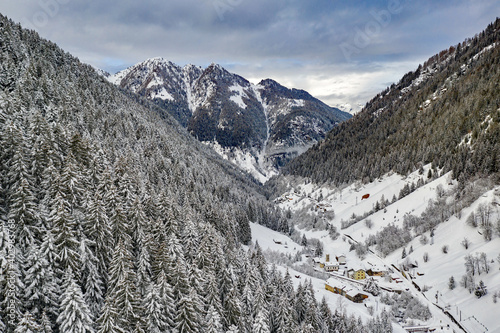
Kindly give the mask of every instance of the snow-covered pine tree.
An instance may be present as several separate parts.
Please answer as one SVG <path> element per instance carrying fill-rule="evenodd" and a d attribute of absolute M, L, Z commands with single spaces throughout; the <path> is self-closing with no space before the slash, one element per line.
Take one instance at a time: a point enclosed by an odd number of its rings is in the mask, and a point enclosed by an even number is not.
<path fill-rule="evenodd" d="M 221 316 L 220 315 L 213 305 L 212 304 L 209 308 L 205 317 L 204 332 L 209 333 L 216 333 L 223 332 L 223 328 Z"/>
<path fill-rule="evenodd" d="M 252 333 L 270 333 L 271 331 L 267 322 L 267 316 L 261 311 L 260 311 L 255 318 L 254 321 L 252 329 Z"/>
<path fill-rule="evenodd" d="M 2 262 L 3 266 L 0 269 L 0 313 L 4 314 L 3 319 L 7 332 L 13 331 L 22 317 L 22 312 L 24 308 L 24 305 L 22 301 L 22 291 L 25 287 L 21 279 L 21 274 L 15 254 L 12 250 L 16 251 L 14 246 L 7 253 L 7 259 Z M 8 228 L 5 228 L 4 231 L 8 238 L 10 233 Z"/>
<path fill-rule="evenodd" d="M 188 333 L 201 332 L 201 321 L 199 315 L 196 311 L 193 302 L 193 297 L 195 292 L 193 290 L 187 295 L 183 295 L 177 303 L 177 314 L 175 320 L 175 327 L 178 333 Z"/>
<path fill-rule="evenodd" d="M 25 312 L 25 313 L 18 324 L 14 331 L 14 333 L 36 333 L 40 332 L 40 326 L 36 321 L 34 317 L 31 313 L 27 312 Z"/>
<path fill-rule="evenodd" d="M 104 204 L 103 194 L 99 188 L 93 195 L 87 195 L 87 217 L 85 221 L 85 229 L 88 236 L 95 244 L 95 254 L 97 261 L 98 270 L 103 282 L 107 282 L 107 273 L 110 261 L 110 255 L 112 252 L 111 247 L 113 238 L 111 228 Z"/>
<path fill-rule="evenodd" d="M 60 275 L 69 268 L 74 272 L 79 272 L 80 268 L 80 259 L 78 251 L 79 243 L 76 236 L 76 223 L 72 214 L 71 215 L 72 207 L 60 189 L 51 203 L 52 210 L 49 216 L 49 222 L 52 226 L 52 230 L 57 256 L 59 260 L 58 265 L 58 269 L 55 273 Z"/>
<path fill-rule="evenodd" d="M 21 251 L 19 254 L 25 255 L 28 246 L 36 241 L 41 241 L 40 226 L 40 217 L 38 213 L 33 190 L 33 179 L 31 174 L 28 169 L 28 165 L 29 161 L 26 156 L 26 149 L 22 135 L 11 160 L 8 175 L 8 182 L 10 185 L 7 189 L 7 195 L 9 208 L 8 213 L 8 219 L 14 222 L 15 228 L 16 245 Z"/>
<path fill-rule="evenodd" d="M 225 321 L 228 326 L 234 325 L 239 327 L 242 323 L 241 318 L 242 312 L 241 307 L 241 303 L 236 288 L 232 287 L 229 292 L 226 296 L 225 301 L 223 305 Z"/>
<path fill-rule="evenodd" d="M 221 319 L 221 322 L 223 322 L 223 311 L 221 303 L 219 291 L 216 279 L 214 274 L 208 273 L 207 280 L 205 285 L 204 298 L 205 298 L 204 303 L 206 307 L 204 311 L 209 311 L 210 308 L 213 308 L 219 315 Z"/>
<path fill-rule="evenodd" d="M 81 289 L 73 277 L 73 273 L 69 267 L 64 277 L 63 292 L 60 302 L 59 315 L 57 319 L 60 331 L 66 333 L 94 333 L 94 322 L 92 318 L 90 310 L 85 302 Z"/>
<path fill-rule="evenodd" d="M 104 303 L 104 294 L 103 287 L 104 285 L 100 273 L 99 275 L 98 261 L 94 254 L 92 248 L 95 248 L 95 242 L 88 240 L 84 234 L 81 237 L 79 249 L 80 257 L 82 261 L 81 278 L 80 278 L 85 291 L 84 298 L 90 310 L 93 317 L 97 318 Z"/>
<path fill-rule="evenodd" d="M 160 291 L 157 285 L 151 282 L 147 290 L 146 295 L 143 301 L 143 306 L 145 313 L 145 320 L 147 332 L 154 333 L 166 332 L 168 326 L 165 314 L 165 310 L 161 298 Z"/>
<path fill-rule="evenodd" d="M 169 283 L 166 276 L 165 271 L 162 270 L 158 276 L 157 279 L 156 285 L 158 289 L 158 293 L 160 300 L 162 309 L 165 319 L 165 325 L 168 329 L 172 329 L 175 327 L 176 305 L 172 286 Z"/>
<path fill-rule="evenodd" d="M 142 309 L 138 292 L 136 286 L 136 273 L 134 269 L 133 259 L 130 252 L 130 243 L 126 244 L 124 240 L 120 239 L 115 249 L 110 267 L 109 277 L 109 281 L 106 299 L 110 300 L 118 313 L 118 321 L 116 324 L 122 329 L 130 331 L 134 329 L 137 321 L 141 318 L 142 313 Z"/>
<path fill-rule="evenodd" d="M 53 328 L 54 324 L 44 311 L 41 316 L 40 327 L 40 333 L 53 333 Z"/>
<path fill-rule="evenodd" d="M 118 311 L 115 306 L 115 301 L 111 296 L 107 296 L 105 300 L 105 304 L 104 304 L 101 315 L 97 322 L 99 328 L 97 332 L 100 333 L 125 333 L 126 331 L 120 325 L 118 317 L 119 316 Z"/>
<path fill-rule="evenodd" d="M 28 249 L 28 255 L 26 267 L 26 274 L 24 278 L 25 289 L 24 292 L 24 302 L 25 306 L 32 314 L 38 318 L 44 313 L 48 314 L 51 318 L 56 318 L 58 313 L 59 299 L 59 288 L 58 284 L 59 280 L 55 276 L 52 266 L 50 266 L 46 258 L 41 252 L 37 245 L 33 244 Z"/>

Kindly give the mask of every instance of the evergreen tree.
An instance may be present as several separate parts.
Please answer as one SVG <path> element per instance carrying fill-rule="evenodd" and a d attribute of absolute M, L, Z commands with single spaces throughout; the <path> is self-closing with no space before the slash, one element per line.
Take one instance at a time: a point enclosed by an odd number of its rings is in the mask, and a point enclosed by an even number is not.
<path fill-rule="evenodd" d="M 131 330 L 135 327 L 137 322 L 140 318 L 142 311 L 138 293 L 135 284 L 136 279 L 135 272 L 133 268 L 133 260 L 130 251 L 129 245 L 120 240 L 114 252 L 110 267 L 108 291 L 107 299 L 109 297 L 118 313 L 119 320 L 116 324 L 121 328 L 125 330 Z"/>
<path fill-rule="evenodd" d="M 159 289 L 156 285 L 150 284 L 143 302 L 143 306 L 145 313 L 145 319 L 147 331 L 153 333 L 158 333 L 166 331 L 167 324 L 164 310 Z"/>
<path fill-rule="evenodd" d="M 61 332 L 76 333 L 93 333 L 94 331 L 93 327 L 94 323 L 92 319 L 90 311 L 85 302 L 80 288 L 74 279 L 72 271 L 69 269 L 65 275 L 64 284 L 65 289 L 61 297 L 60 304 L 59 315 L 57 319 Z"/>
<path fill-rule="evenodd" d="M 54 238 L 54 243 L 59 261 L 59 272 L 67 270 L 69 268 L 74 272 L 79 272 L 80 266 L 80 259 L 78 249 L 79 244 L 76 235 L 76 223 L 71 213 L 72 208 L 62 192 L 58 191 L 55 198 L 53 199 L 52 210 L 50 213 L 49 220 L 52 226 L 53 226 L 52 231 Z"/>
<path fill-rule="evenodd" d="M 269 328 L 267 322 L 266 317 L 262 312 L 259 312 L 255 318 L 254 323 L 252 329 L 252 333 L 269 333 L 271 332 Z"/>
<path fill-rule="evenodd" d="M 45 312 L 52 317 L 56 319 L 58 312 L 58 306 L 59 290 L 55 276 L 51 266 L 35 244 L 29 247 L 29 255 L 27 259 L 27 269 L 25 279 L 24 303 L 27 309 L 34 315 L 39 318 Z"/>
<path fill-rule="evenodd" d="M 7 332 L 13 332 L 22 316 L 22 312 L 24 308 L 21 297 L 24 286 L 21 280 L 20 275 L 21 275 L 14 253 L 10 252 L 7 255 L 7 260 L 2 263 L 0 278 L 0 305 L 1 313 L 4 314 L 4 318 Z"/>
<path fill-rule="evenodd" d="M 240 301 L 237 292 L 235 288 L 233 287 L 226 296 L 225 301 L 223 305 L 224 311 L 224 315 L 226 322 L 228 326 L 234 325 L 239 327 L 241 323 L 241 316 L 242 314 Z"/>
<path fill-rule="evenodd" d="M 211 307 L 219 314 L 222 319 L 223 312 L 219 292 L 215 275 L 209 274 L 206 282 L 205 289 L 205 300 L 204 302 L 206 306 L 205 311 L 209 311 Z"/>
<path fill-rule="evenodd" d="M 204 332 L 209 333 L 216 333 L 223 332 L 223 326 L 221 322 L 222 320 L 220 315 L 218 311 L 212 306 L 210 306 L 205 317 L 205 327 Z"/>
<path fill-rule="evenodd" d="M 98 333 L 125 333 L 126 331 L 120 326 L 118 316 L 119 318 L 118 310 L 116 309 L 114 299 L 111 297 L 106 297 L 105 303 L 103 308 L 102 313 L 98 320 L 99 328 Z"/>
<path fill-rule="evenodd" d="M 194 219 L 191 213 L 186 213 L 187 217 L 185 222 L 183 231 L 182 236 L 182 241 L 184 249 L 184 255 L 186 259 L 191 264 L 194 260 L 198 251 L 200 241 L 198 233 L 198 228 L 193 219 Z"/>
<path fill-rule="evenodd" d="M 103 282 L 107 281 L 107 273 L 110 260 L 109 256 L 112 251 L 111 246 L 113 237 L 110 224 L 106 212 L 101 191 L 97 190 L 94 194 L 94 196 L 87 199 L 87 218 L 85 224 L 89 239 L 94 241 L 95 247 L 95 252 L 99 273 L 103 280 Z"/>
<path fill-rule="evenodd" d="M 174 298 L 173 290 L 172 286 L 168 283 L 167 277 L 164 271 L 161 271 L 157 279 L 158 294 L 160 299 L 161 307 L 164 314 L 165 320 L 165 326 L 171 329 L 175 328 L 176 304 Z"/>
<path fill-rule="evenodd" d="M 42 313 L 41 321 L 41 325 L 40 332 L 43 333 L 53 333 L 53 324 L 45 312 Z"/>
<path fill-rule="evenodd" d="M 131 235 L 131 231 L 128 223 L 126 214 L 123 206 L 122 199 L 118 194 L 115 189 L 111 189 L 111 191 L 107 193 L 105 200 L 106 200 L 111 208 L 109 218 L 110 216 L 110 223 L 114 241 L 115 245 L 119 243 L 120 241 L 124 243 L 131 244 L 132 240 Z"/>
<path fill-rule="evenodd" d="M 450 290 L 456 289 L 455 288 L 456 286 L 455 281 L 453 276 L 451 276 L 449 280 L 448 286 Z"/>
<path fill-rule="evenodd" d="M 182 296 L 177 305 L 177 314 L 175 320 L 175 325 L 177 332 L 182 333 L 200 332 L 201 325 L 200 320 L 198 314 L 195 310 L 195 307 L 193 303 L 194 291 L 191 291 L 190 295 Z"/>
<path fill-rule="evenodd" d="M 26 312 L 22 318 L 14 331 L 14 333 L 36 333 L 40 332 L 40 326 L 36 321 L 33 316 L 33 315 L 28 312 Z"/>
<path fill-rule="evenodd" d="M 383 332 L 392 333 L 393 331 L 393 329 L 389 314 L 383 309 L 382 313 L 381 314 L 381 326 L 383 330 Z"/>
<path fill-rule="evenodd" d="M 9 181 L 11 185 L 8 189 L 8 200 L 9 204 L 8 219 L 13 221 L 15 226 L 15 236 L 17 241 L 17 245 L 22 252 L 19 254 L 24 254 L 30 244 L 41 240 L 40 229 L 40 218 L 38 214 L 33 189 L 33 180 L 27 166 L 28 162 L 25 156 L 25 152 L 24 143 L 20 143 L 14 154 L 9 171 Z"/>
<path fill-rule="evenodd" d="M 98 265 L 98 261 L 91 248 L 95 248 L 94 242 L 90 241 L 84 236 L 82 236 L 79 248 L 79 252 L 82 263 L 81 276 L 81 280 L 82 284 L 85 288 L 85 293 L 84 298 L 94 318 L 97 318 L 104 303 L 103 282 L 99 273 Z"/>

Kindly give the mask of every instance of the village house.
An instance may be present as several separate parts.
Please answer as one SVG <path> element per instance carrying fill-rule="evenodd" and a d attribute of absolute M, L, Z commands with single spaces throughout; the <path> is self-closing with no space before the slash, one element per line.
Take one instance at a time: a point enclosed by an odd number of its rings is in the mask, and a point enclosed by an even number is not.
<path fill-rule="evenodd" d="M 321 258 L 317 257 L 318 258 L 312 258 L 313 263 L 315 267 L 318 267 L 323 269 L 327 272 L 337 272 L 339 269 L 339 264 L 336 262 L 332 262 L 330 259 L 330 254 L 325 254 L 325 256 Z"/>
<path fill-rule="evenodd" d="M 366 272 L 362 269 L 356 269 L 358 270 L 354 270 L 351 276 L 352 279 L 357 280 L 361 280 L 366 279 Z"/>
<path fill-rule="evenodd" d="M 366 274 L 370 276 L 385 276 L 386 272 L 382 269 L 377 267 L 373 267 L 366 270 Z"/>
<path fill-rule="evenodd" d="M 325 271 L 328 272 L 338 272 L 339 270 L 339 264 L 337 263 L 325 263 L 324 266 Z"/>
<path fill-rule="evenodd" d="M 331 278 L 326 281 L 325 285 L 325 289 L 332 292 L 340 295 L 345 297 L 351 301 L 357 303 L 362 303 L 368 296 L 360 291 L 354 287 L 346 284 L 334 278 Z"/>

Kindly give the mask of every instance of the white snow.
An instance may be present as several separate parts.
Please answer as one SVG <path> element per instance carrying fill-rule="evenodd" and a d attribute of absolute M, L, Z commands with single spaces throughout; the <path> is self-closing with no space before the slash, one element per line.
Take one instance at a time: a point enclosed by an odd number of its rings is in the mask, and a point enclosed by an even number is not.
<path fill-rule="evenodd" d="M 262 148 L 258 153 L 257 158 L 260 171 L 261 170 L 265 170 L 267 169 L 264 163 L 268 146 L 270 135 L 270 130 L 268 105 L 262 98 L 260 90 L 262 90 L 262 87 L 251 84 L 251 89 L 254 95 L 258 101 L 262 106 L 264 113 L 265 117 L 266 133 L 266 137 L 262 146 Z M 270 175 L 265 178 L 266 182 L 271 176 L 275 174 L 271 170 L 267 170 L 266 175 Z"/>
<path fill-rule="evenodd" d="M 303 107 L 305 105 L 305 101 L 302 99 L 289 99 L 288 102 L 289 106 L 292 107 Z"/>
<path fill-rule="evenodd" d="M 500 237 L 496 233 L 491 241 L 485 241 L 480 229 L 471 227 L 465 223 L 468 216 L 482 204 L 491 207 L 491 219 L 495 225 L 500 218 L 500 185 L 480 195 L 479 199 L 463 209 L 460 217 L 454 216 L 437 226 L 432 241 L 424 245 L 419 242 L 419 235 L 405 247 L 410 261 L 418 263 L 418 267 L 410 270 L 405 277 L 395 269 L 393 274 L 400 279 L 401 283 L 388 282 L 378 277 L 379 284 L 394 288 L 407 289 L 423 303 L 428 305 L 434 317 L 425 323 L 439 332 L 461 331 L 434 303 L 445 309 L 470 332 L 496 332 L 500 332 L 500 321 L 496 314 L 500 309 L 500 303 L 494 304 L 492 296 L 495 292 L 500 292 L 500 264 L 496 259 L 500 252 Z M 384 227 L 390 224 L 402 227 L 405 213 L 420 216 L 427 207 L 430 200 L 437 197 L 436 190 L 438 186 L 446 191 L 453 189 L 457 184 L 448 173 L 430 182 L 426 178 L 430 165 L 426 165 L 422 174 L 417 171 L 406 177 L 395 174 L 388 174 L 368 184 L 355 183 L 343 188 L 320 186 L 310 183 L 296 183 L 296 180 L 289 178 L 289 190 L 275 201 L 284 209 L 290 209 L 295 214 L 306 210 L 320 219 L 327 218 L 328 223 L 336 226 L 341 235 L 337 240 L 332 240 L 324 230 L 294 228 L 309 238 L 317 238 L 323 242 L 324 252 L 334 256 L 342 253 L 346 255 L 348 268 L 366 268 L 372 265 L 383 267 L 399 266 L 404 261 L 401 257 L 402 248 L 396 250 L 383 259 L 375 253 L 368 252 L 364 260 L 359 259 L 354 251 L 349 251 L 352 241 L 363 242 L 370 234 L 375 234 Z M 483 280 L 488 289 L 488 294 L 479 299 L 460 286 L 460 280 L 465 273 L 464 258 L 467 254 L 477 255 L 482 252 L 486 253 L 490 267 L 489 273 L 476 274 L 475 281 Z M 359 216 L 371 210 L 383 196 L 390 201 L 406 185 L 416 181 L 420 178 L 428 182 L 405 197 L 368 216 L 374 225 L 369 229 L 363 220 L 345 229 L 340 230 L 340 221 L 349 219 L 353 213 Z M 312 279 L 318 299 L 325 295 L 333 311 L 337 308 L 340 296 L 324 290 L 324 282 L 320 279 Z M 343 298 L 347 314 L 359 315 L 364 321 L 370 318 L 364 304 L 355 304 Z M 369 306 L 381 306 L 379 298 L 371 296 L 363 302 Z M 259 230 L 252 237 L 260 242 L 267 235 L 265 231 Z M 449 276 L 454 276 L 456 287 L 453 291 L 448 288 Z M 466 236 L 471 243 L 468 251 L 460 244 Z M 420 293 L 413 284 L 414 282 L 421 288 L 428 287 L 428 291 Z M 271 244 L 269 248 L 274 251 L 280 251 L 280 246 Z M 401 325 L 395 325 L 395 332 L 404 332 Z M 422 258 L 426 252 L 430 259 L 426 263 Z M 368 199 L 360 200 L 364 194 L 370 194 Z M 448 245 L 448 253 L 444 254 L 442 248 Z M 308 277 L 301 273 L 302 277 L 296 283 Z M 336 213 L 333 219 L 330 214 L 332 210 Z M 453 202 L 454 198 L 450 197 L 447 202 Z M 428 231 L 425 236 L 431 239 Z M 411 245 L 413 252 L 408 254 Z M 436 303 L 436 292 L 439 296 Z"/>
<path fill-rule="evenodd" d="M 288 254 L 294 254 L 298 252 L 302 251 L 303 247 L 295 242 L 287 236 L 256 223 L 251 222 L 250 224 L 252 235 L 253 242 L 258 241 L 260 247 L 264 250 L 268 250 L 280 252 Z"/>
<path fill-rule="evenodd" d="M 150 97 L 153 98 L 159 98 L 165 100 L 174 100 L 174 97 L 167 91 L 165 87 L 161 87 L 160 91 L 155 93 L 156 92 L 152 92 Z"/>
<path fill-rule="evenodd" d="M 265 183 L 268 179 L 277 174 L 277 171 L 269 169 L 264 170 L 259 167 L 259 163 L 256 156 L 249 151 L 236 148 L 224 148 L 217 142 L 211 141 L 213 142 L 202 142 L 209 146 L 217 152 L 220 156 L 229 161 L 237 165 L 241 168 L 249 173 L 256 179 L 261 183 Z"/>
<path fill-rule="evenodd" d="M 476 60 L 483 54 L 494 48 L 498 45 L 498 43 L 494 43 L 484 48 L 479 52 L 475 55 L 474 55 L 472 59 L 475 61 Z"/>
<path fill-rule="evenodd" d="M 238 85 L 234 85 L 229 88 L 229 89 L 232 93 L 231 97 L 230 95 L 230 100 L 237 104 L 240 108 L 245 109 L 246 109 L 246 105 L 243 100 L 243 97 L 249 98 L 244 89 L 242 86 Z"/>
<path fill-rule="evenodd" d="M 342 103 L 335 103 L 334 102 L 333 107 L 340 109 L 340 110 L 351 114 L 352 115 L 354 115 L 358 113 L 363 109 L 364 105 L 364 104 L 359 102 L 353 104 L 345 102 L 340 102 Z"/>

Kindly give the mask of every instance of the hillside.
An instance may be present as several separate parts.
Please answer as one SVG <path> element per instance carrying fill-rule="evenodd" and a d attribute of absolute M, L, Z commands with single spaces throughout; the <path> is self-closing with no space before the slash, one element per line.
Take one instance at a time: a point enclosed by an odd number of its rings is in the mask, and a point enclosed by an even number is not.
<path fill-rule="evenodd" d="M 130 67 L 107 78 L 112 82 L 122 88 L 148 98 L 168 112 L 197 139 L 214 148 L 224 157 L 250 173 L 263 182 L 278 172 L 279 168 L 317 142 L 325 137 L 326 133 L 339 123 L 350 118 L 349 114 L 326 105 L 303 90 L 289 89 L 270 79 L 263 80 L 257 85 L 252 84 L 241 76 L 231 73 L 219 65 L 212 64 L 206 68 L 189 65 L 182 67 L 161 58 L 153 58 Z"/>
<path fill-rule="evenodd" d="M 427 178 L 430 165 L 425 165 L 421 174 L 418 170 L 405 177 L 394 173 L 384 175 L 373 182 L 364 184 L 357 182 L 343 188 L 320 186 L 286 176 L 288 187 L 276 201 L 282 209 L 290 211 L 293 233 L 289 238 L 281 237 L 252 224 L 253 240 L 263 244 L 264 254 L 273 262 L 294 271 L 297 276 L 306 276 L 312 272 L 323 272 L 317 282 L 318 293 L 324 293 L 329 303 L 339 305 L 343 301 L 348 313 L 367 318 L 381 314 L 384 308 L 391 313 L 396 324 L 394 331 L 405 332 L 402 327 L 416 325 L 434 328 L 439 332 L 448 332 L 447 325 L 456 331 L 475 332 L 496 332 L 500 330 L 500 323 L 494 314 L 498 311 L 497 299 L 500 294 L 500 214 L 497 207 L 500 197 L 500 186 L 483 180 L 468 184 L 466 193 L 458 200 L 459 185 L 448 173 L 438 177 Z M 394 292 L 383 292 L 376 296 L 371 295 L 363 302 L 366 306 L 345 300 L 340 296 L 324 290 L 325 280 L 331 277 L 345 281 L 336 274 L 330 275 L 307 258 L 312 254 L 324 262 L 326 253 L 334 257 L 345 253 L 347 264 L 342 267 L 344 271 L 379 267 L 389 272 L 390 279 L 375 277 L 377 285 L 391 289 L 404 290 L 428 307 L 432 314 L 432 318 L 422 319 L 422 312 L 394 308 L 387 296 L 394 298 Z M 478 297 L 476 293 L 481 280 L 486 287 L 487 293 Z M 353 285 L 364 285 L 369 278 L 350 282 Z M 270 241 L 270 239 L 283 240 L 283 246 Z M 456 325 L 445 312 L 449 313 L 461 326 Z M 453 276 L 454 285 L 450 289 L 450 280 Z M 304 242 L 309 249 L 303 251 Z M 368 193 L 368 199 L 361 199 Z"/>
<path fill-rule="evenodd" d="M 392 85 L 372 99 L 363 110 L 350 120 L 333 129 L 326 138 L 285 168 L 284 173 L 306 177 L 317 183 L 349 184 L 356 180 L 371 181 L 390 171 L 406 174 L 417 169 L 422 165 L 432 163 L 433 168 L 443 168 L 444 172 L 453 171 L 453 178 L 460 180 L 462 185 L 473 176 L 497 174 L 499 170 L 500 102 L 498 98 L 500 75 L 500 19 L 478 35 L 441 52 L 432 57 L 413 72 L 408 73 L 396 84 Z"/>

